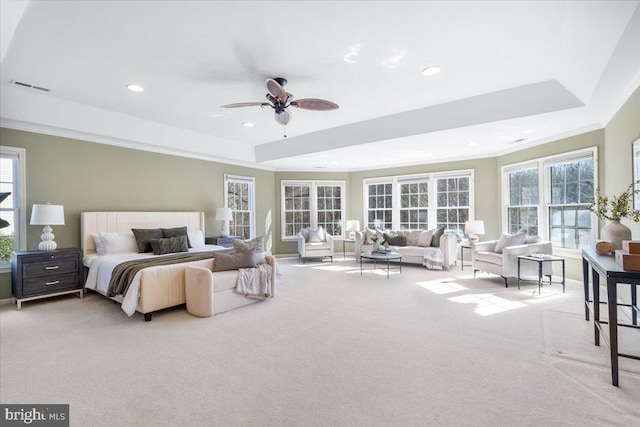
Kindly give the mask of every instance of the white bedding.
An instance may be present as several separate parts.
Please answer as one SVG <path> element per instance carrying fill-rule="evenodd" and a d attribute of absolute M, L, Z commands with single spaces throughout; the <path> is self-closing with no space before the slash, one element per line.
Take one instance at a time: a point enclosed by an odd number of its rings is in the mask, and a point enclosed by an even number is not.
<path fill-rule="evenodd" d="M 119 254 L 110 254 L 99 256 L 95 254 L 88 255 L 84 257 L 84 264 L 89 267 L 89 271 L 85 285 L 86 288 L 94 290 L 106 296 L 113 269 L 120 263 L 133 260 L 154 257 L 160 257 L 164 255 L 154 255 L 151 253 L 121 253 Z M 121 302 L 121 308 L 127 315 L 132 316 L 138 307 L 138 303 L 140 294 L 140 281 L 141 271 L 134 276 L 132 283 L 123 298 L 119 297 L 113 298 Z M 189 252 L 200 252 L 216 250 L 222 250 L 227 248 L 216 245 L 206 245 L 201 247 L 189 249 Z"/>

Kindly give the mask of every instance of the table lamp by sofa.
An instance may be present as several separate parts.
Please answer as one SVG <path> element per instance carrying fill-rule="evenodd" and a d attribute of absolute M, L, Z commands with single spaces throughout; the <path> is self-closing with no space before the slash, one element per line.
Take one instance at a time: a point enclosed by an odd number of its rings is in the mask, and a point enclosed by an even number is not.
<path fill-rule="evenodd" d="M 346 229 L 349 233 L 348 238 L 350 239 L 354 239 L 355 237 L 355 232 L 360 230 L 360 225 L 359 220 L 347 220 Z"/>
<path fill-rule="evenodd" d="M 229 222 L 233 220 L 233 217 L 231 208 L 225 207 L 221 207 L 216 209 L 216 220 L 222 221 L 220 229 L 220 237 L 228 237 L 230 233 Z"/>
<path fill-rule="evenodd" d="M 55 236 L 52 232 L 51 225 L 65 225 L 63 205 L 39 204 L 34 204 L 32 207 L 32 213 L 30 223 L 32 225 L 44 225 L 43 232 L 41 236 L 42 241 L 39 244 L 39 249 L 43 251 L 51 251 L 56 249 L 57 245 L 54 240 Z"/>
<path fill-rule="evenodd" d="M 465 232 L 469 237 L 469 243 L 476 243 L 479 239 L 478 234 L 485 234 L 484 225 L 484 221 L 480 220 L 471 220 L 465 222 Z"/>

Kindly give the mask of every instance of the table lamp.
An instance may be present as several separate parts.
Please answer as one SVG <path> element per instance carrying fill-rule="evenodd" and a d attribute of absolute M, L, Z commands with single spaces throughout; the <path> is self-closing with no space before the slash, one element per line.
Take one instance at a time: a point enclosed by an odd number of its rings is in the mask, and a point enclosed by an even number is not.
<path fill-rule="evenodd" d="M 230 233 L 229 224 L 230 221 L 233 221 L 233 217 L 231 208 L 225 207 L 221 207 L 216 209 L 216 220 L 222 221 L 220 229 L 220 237 L 228 237 Z"/>
<path fill-rule="evenodd" d="M 480 220 L 471 220 L 465 222 L 465 232 L 469 237 L 469 243 L 474 243 L 478 242 L 479 238 L 478 239 L 478 234 L 485 234 L 484 225 L 484 221 Z"/>
<path fill-rule="evenodd" d="M 360 225 L 359 220 L 347 220 L 346 229 L 349 233 L 348 238 L 350 239 L 354 239 L 355 237 L 355 232 L 360 230 Z"/>
<path fill-rule="evenodd" d="M 52 232 L 51 225 L 65 225 L 63 205 L 39 204 L 34 204 L 32 207 L 32 213 L 30 223 L 32 225 L 44 225 L 43 232 L 41 236 L 42 241 L 39 244 L 39 249 L 43 251 L 53 251 L 58 247 L 54 240 L 55 236 Z"/>

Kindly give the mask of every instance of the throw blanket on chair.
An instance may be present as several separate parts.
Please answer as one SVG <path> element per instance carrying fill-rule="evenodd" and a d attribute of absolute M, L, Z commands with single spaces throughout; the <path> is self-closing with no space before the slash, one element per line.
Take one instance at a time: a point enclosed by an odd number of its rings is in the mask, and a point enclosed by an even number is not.
<path fill-rule="evenodd" d="M 271 287 L 272 270 L 272 266 L 266 263 L 261 263 L 255 268 L 240 268 L 237 279 L 235 291 L 246 296 L 245 297 L 262 300 L 272 297 Z"/>
<path fill-rule="evenodd" d="M 127 291 L 132 282 L 135 275 L 141 270 L 148 267 L 198 261 L 215 257 L 215 252 L 208 252 L 183 253 L 160 256 L 124 262 L 116 266 L 113 271 L 108 287 L 107 296 L 112 297 L 118 295 L 124 295 Z"/>

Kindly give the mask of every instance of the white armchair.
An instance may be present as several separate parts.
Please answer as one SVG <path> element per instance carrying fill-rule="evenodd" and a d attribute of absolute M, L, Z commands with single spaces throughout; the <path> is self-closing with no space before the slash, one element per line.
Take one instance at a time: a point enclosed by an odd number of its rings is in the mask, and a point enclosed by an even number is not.
<path fill-rule="evenodd" d="M 320 226 L 317 230 L 310 228 L 302 229 L 298 234 L 298 253 L 304 264 L 306 258 L 319 258 L 330 257 L 332 263 L 333 260 L 334 248 L 333 236 L 328 233 Z"/>
<path fill-rule="evenodd" d="M 518 262 L 517 257 L 520 255 L 528 255 L 533 253 L 552 254 L 553 248 L 551 242 L 540 242 L 504 247 L 501 253 L 495 251 L 497 245 L 500 240 L 493 240 L 472 244 L 472 263 L 475 277 L 477 270 L 499 275 L 504 279 L 505 287 L 508 287 L 508 278 L 518 276 Z M 521 262 L 521 277 L 529 277 L 533 276 L 538 277 L 538 267 L 536 263 L 528 262 Z M 551 263 L 543 263 L 543 275 L 547 276 L 552 274 L 552 268 Z"/>

